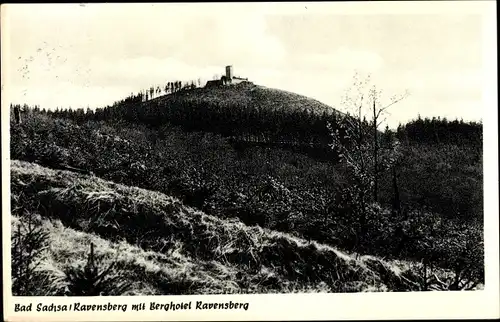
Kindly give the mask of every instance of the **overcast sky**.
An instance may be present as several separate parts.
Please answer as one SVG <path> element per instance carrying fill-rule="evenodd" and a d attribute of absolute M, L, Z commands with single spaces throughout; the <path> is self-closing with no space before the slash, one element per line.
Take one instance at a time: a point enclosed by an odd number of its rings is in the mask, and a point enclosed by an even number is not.
<path fill-rule="evenodd" d="M 483 57 L 483 19 L 478 10 L 452 10 L 447 14 L 428 14 L 406 10 L 406 14 L 363 13 L 360 9 L 357 14 L 323 9 L 312 4 L 295 4 L 294 9 L 305 7 L 302 11 L 281 11 L 279 5 L 267 6 L 177 4 L 111 5 L 29 5 L 9 6 L 2 14 L 2 48 L 8 71 L 5 82 L 12 102 L 38 104 L 45 108 L 66 107 L 100 107 L 149 86 L 164 84 L 170 80 L 212 79 L 215 74 L 222 74 L 225 64 L 233 64 L 235 75 L 249 78 L 257 84 L 286 90 L 312 97 L 341 110 L 340 99 L 356 71 L 363 75 L 371 74 L 374 81 L 387 95 L 409 91 L 411 96 L 391 108 L 390 124 L 394 125 L 420 115 L 470 119 L 482 119 Z M 342 3 L 332 3 L 328 8 L 338 8 Z"/>

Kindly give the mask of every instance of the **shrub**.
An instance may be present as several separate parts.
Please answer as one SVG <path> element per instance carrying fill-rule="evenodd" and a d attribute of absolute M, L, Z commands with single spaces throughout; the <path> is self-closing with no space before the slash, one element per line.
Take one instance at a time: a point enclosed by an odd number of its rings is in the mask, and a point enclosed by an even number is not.
<path fill-rule="evenodd" d="M 68 284 L 68 290 L 67 295 L 72 296 L 94 296 L 121 295 L 130 289 L 131 283 L 127 282 L 123 275 L 124 269 L 117 268 L 118 261 L 114 261 L 109 265 L 106 268 L 102 257 L 97 257 L 94 253 L 94 246 L 91 242 L 89 256 L 86 264 L 83 268 L 79 267 L 67 267 L 64 271 Z"/>

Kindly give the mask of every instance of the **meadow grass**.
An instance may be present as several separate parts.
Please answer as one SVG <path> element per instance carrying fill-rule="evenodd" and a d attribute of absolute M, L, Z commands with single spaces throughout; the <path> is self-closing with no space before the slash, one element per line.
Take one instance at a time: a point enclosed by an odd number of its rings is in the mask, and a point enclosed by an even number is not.
<path fill-rule="evenodd" d="M 11 164 L 13 227 L 24 220 L 28 212 L 39 217 L 40 226 L 49 233 L 49 247 L 40 267 L 61 278 L 69 267 L 83 267 L 88 256 L 90 243 L 94 244 L 96 255 L 105 266 L 115 262 L 132 285 L 127 295 L 167 294 L 262 293 L 308 292 L 412 291 L 421 289 L 421 264 L 407 261 L 390 261 L 372 256 L 349 254 L 333 247 L 256 226 L 248 226 L 236 219 L 223 219 L 205 214 L 183 204 L 177 199 L 158 192 L 118 184 L 88 175 L 46 168 L 33 163 L 13 160 Z M 451 273 L 441 268 L 434 271 L 442 281 L 449 279 Z M 66 288 L 63 277 L 60 288 Z"/>

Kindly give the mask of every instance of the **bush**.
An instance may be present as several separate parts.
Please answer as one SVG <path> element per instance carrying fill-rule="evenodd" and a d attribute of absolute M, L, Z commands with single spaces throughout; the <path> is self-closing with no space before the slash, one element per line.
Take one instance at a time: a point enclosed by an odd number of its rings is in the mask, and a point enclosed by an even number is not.
<path fill-rule="evenodd" d="M 66 295 L 73 296 L 104 296 L 113 295 L 118 296 L 123 294 L 131 288 L 131 283 L 127 282 L 123 275 L 124 269 L 117 268 L 118 263 L 114 261 L 105 268 L 103 258 L 95 256 L 93 243 L 90 244 L 90 251 L 87 263 L 83 268 L 79 267 L 67 267 L 64 271 L 68 284 L 68 291 Z"/>

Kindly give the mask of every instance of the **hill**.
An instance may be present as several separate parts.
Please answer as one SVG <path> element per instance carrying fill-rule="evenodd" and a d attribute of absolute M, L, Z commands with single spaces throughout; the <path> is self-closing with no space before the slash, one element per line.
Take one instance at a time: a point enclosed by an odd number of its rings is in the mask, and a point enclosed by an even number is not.
<path fill-rule="evenodd" d="M 135 124 L 139 123 L 152 127 L 160 127 L 168 123 L 181 126 L 184 130 L 210 132 L 233 138 L 240 142 L 271 143 L 279 143 L 288 146 L 305 146 L 314 147 L 325 155 L 330 138 L 327 128 L 328 123 L 336 126 L 339 112 L 325 104 L 313 99 L 300 95 L 280 90 L 267 88 L 247 83 L 243 83 L 233 86 L 227 86 L 187 89 L 153 99 L 145 102 L 141 95 L 130 97 L 105 108 L 89 113 L 80 113 L 77 118 L 82 121 L 89 120 L 124 120 Z"/>
<path fill-rule="evenodd" d="M 182 100 L 210 104 L 216 102 L 223 106 L 251 106 L 258 109 L 285 112 L 305 111 L 317 114 L 339 112 L 331 107 L 314 99 L 301 95 L 283 90 L 266 87 L 249 83 L 241 83 L 233 86 L 206 87 L 180 91 L 176 93 L 162 96 L 146 102 L 146 105 L 153 104 L 163 104 L 178 103 Z"/>
<path fill-rule="evenodd" d="M 116 261 L 121 269 L 121 278 L 132 283 L 127 294 L 196 294 L 219 293 L 319 292 L 398 291 L 417 290 L 421 288 L 421 264 L 404 261 L 387 261 L 371 256 L 360 256 L 343 252 L 333 247 L 259 227 L 249 227 L 237 220 L 224 220 L 183 205 L 179 200 L 158 192 L 118 184 L 91 176 L 46 168 L 32 163 L 13 160 L 11 164 L 13 232 L 17 230 L 21 222 L 38 222 L 44 231 L 48 232 L 49 246 L 45 252 L 39 270 L 59 281 L 56 293 L 66 293 L 68 285 L 63 272 L 83 266 L 90 242 L 96 245 L 96 256 L 106 263 Z M 445 270 L 434 270 L 437 278 L 431 289 L 454 276 Z"/>

